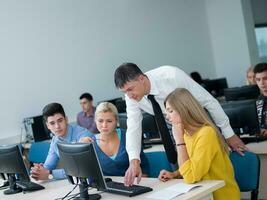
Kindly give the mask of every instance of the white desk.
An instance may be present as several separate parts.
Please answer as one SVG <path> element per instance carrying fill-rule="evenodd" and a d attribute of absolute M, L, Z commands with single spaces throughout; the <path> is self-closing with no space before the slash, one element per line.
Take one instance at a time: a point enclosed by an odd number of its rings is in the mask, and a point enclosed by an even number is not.
<path fill-rule="evenodd" d="M 2 190 L 0 190 L 0 199 L 3 200 L 19 200 L 17 199 L 24 200 L 34 199 L 43 200 L 54 199 L 62 197 L 68 193 L 73 187 L 73 185 L 69 184 L 67 180 L 62 180 L 58 181 L 42 182 L 41 185 L 46 186 L 44 190 L 37 191 L 25 194 L 21 193 L 10 195 L 4 195 Z M 181 200 L 198 200 L 200 199 L 205 200 L 212 199 L 212 192 L 224 186 L 224 181 L 204 181 L 198 183 L 201 184 L 201 187 L 196 188 L 191 191 L 174 199 Z M 142 178 L 141 184 L 148 186 L 153 188 L 153 192 L 157 191 L 182 181 L 181 179 L 171 180 L 165 183 L 161 182 L 157 179 L 153 178 Z M 102 199 L 114 199 L 119 200 L 129 198 L 124 196 L 103 192 L 105 193 L 101 193 Z M 144 193 L 146 194 L 139 195 L 135 197 L 131 197 L 130 199 L 145 199 L 149 200 L 150 199 L 145 197 L 150 193 Z M 111 177 L 115 181 L 121 181 L 124 179 L 121 177 Z M 97 192 L 94 188 L 93 190 L 89 190 L 89 194 Z M 74 193 L 78 192 L 77 187 Z"/>

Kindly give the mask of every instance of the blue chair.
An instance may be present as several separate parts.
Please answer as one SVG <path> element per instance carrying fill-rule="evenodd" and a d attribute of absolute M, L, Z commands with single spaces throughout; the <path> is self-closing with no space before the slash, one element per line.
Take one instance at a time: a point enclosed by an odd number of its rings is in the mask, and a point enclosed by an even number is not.
<path fill-rule="evenodd" d="M 29 152 L 29 161 L 31 164 L 36 163 L 44 163 L 48 154 L 48 153 L 50 146 L 50 142 L 46 141 L 41 141 L 43 142 L 36 142 L 32 143 Z"/>
<path fill-rule="evenodd" d="M 164 169 L 169 171 L 173 171 L 170 164 L 167 159 L 166 153 L 162 151 L 158 151 L 160 152 L 149 152 L 145 153 L 145 157 L 146 156 L 148 160 L 149 168 L 148 176 L 150 177 L 157 178 L 161 170 Z"/>
<path fill-rule="evenodd" d="M 258 198 L 259 179 L 260 175 L 260 160 L 258 156 L 254 153 L 250 152 L 245 152 L 245 156 L 241 156 L 236 152 L 231 152 L 230 154 L 230 158 L 232 162 L 234 170 L 235 176 L 235 178 L 239 186 L 241 192 L 246 192 L 251 191 L 251 200 L 257 200 Z"/>

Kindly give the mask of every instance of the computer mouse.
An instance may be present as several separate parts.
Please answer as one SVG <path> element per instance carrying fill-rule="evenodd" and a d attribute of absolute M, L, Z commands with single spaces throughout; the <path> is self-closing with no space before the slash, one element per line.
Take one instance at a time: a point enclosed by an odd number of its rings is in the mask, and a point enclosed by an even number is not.
<path fill-rule="evenodd" d="M 105 177 L 105 182 L 111 182 L 112 180 L 112 179 L 107 177 L 106 179 Z"/>

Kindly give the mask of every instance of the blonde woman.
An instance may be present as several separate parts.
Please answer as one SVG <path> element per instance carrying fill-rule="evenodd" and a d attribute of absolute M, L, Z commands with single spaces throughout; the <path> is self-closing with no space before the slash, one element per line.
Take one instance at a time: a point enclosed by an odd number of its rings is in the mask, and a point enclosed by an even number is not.
<path fill-rule="evenodd" d="M 254 71 L 254 67 L 252 66 L 248 68 L 247 73 L 247 85 L 256 85 L 256 83 Z"/>
<path fill-rule="evenodd" d="M 165 105 L 167 112 L 167 118 L 172 124 L 172 130 L 176 145 L 178 156 L 179 169 L 174 172 L 169 172 L 163 169 L 158 176 L 161 181 L 166 181 L 169 179 L 182 177 L 186 183 L 194 183 L 203 180 L 224 180 L 226 185 L 222 188 L 214 192 L 214 200 L 221 200 L 227 198 L 229 200 L 240 200 L 240 192 L 234 177 L 234 173 L 232 165 L 228 155 L 228 148 L 222 136 L 207 115 L 205 111 L 187 89 L 178 88 L 168 95 L 165 101 Z"/>
<path fill-rule="evenodd" d="M 96 107 L 95 116 L 95 120 L 96 124 L 99 134 L 94 135 L 92 138 L 86 137 L 81 140 L 83 142 L 89 142 L 92 140 L 95 142 L 96 152 L 98 156 L 101 167 L 104 175 L 113 176 L 124 176 L 126 171 L 129 166 L 129 160 L 128 155 L 126 149 L 126 133 L 124 129 L 116 128 L 118 124 L 118 112 L 116 107 L 112 103 L 106 102 L 102 102 Z M 143 173 L 147 175 L 148 169 L 148 162 L 142 150 L 140 154 L 141 160 L 141 165 Z"/>

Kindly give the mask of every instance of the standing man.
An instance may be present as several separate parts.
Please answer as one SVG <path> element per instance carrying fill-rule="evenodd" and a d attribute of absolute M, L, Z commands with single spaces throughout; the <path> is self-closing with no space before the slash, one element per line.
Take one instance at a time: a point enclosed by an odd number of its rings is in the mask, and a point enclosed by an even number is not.
<path fill-rule="evenodd" d="M 258 118 L 260 126 L 261 132 L 260 131 L 261 136 L 267 136 L 267 63 L 260 63 L 256 65 L 254 69 L 255 79 L 256 83 L 260 90 L 261 94 L 258 98 L 256 102 L 257 111 L 258 115 Z"/>
<path fill-rule="evenodd" d="M 83 127 L 88 129 L 89 131 L 93 133 L 97 133 L 98 131 L 95 122 L 95 108 L 93 105 L 93 99 L 92 95 L 88 93 L 85 93 L 81 95 L 79 99 L 80 99 L 80 104 L 82 108 L 82 111 L 78 113 L 77 118 L 77 124 Z"/>
<path fill-rule="evenodd" d="M 217 100 L 212 97 L 206 90 L 195 82 L 183 71 L 176 67 L 170 66 L 163 66 L 149 71 L 144 74 L 138 67 L 136 64 L 130 63 L 124 63 L 115 70 L 114 79 L 116 87 L 125 93 L 125 97 L 127 109 L 127 118 L 126 148 L 129 156 L 130 164 L 128 170 L 126 171 L 124 181 L 125 185 L 132 185 L 136 176 L 138 184 L 142 174 L 140 166 L 140 160 L 139 156 L 141 147 L 141 134 L 142 110 L 153 115 L 155 110 L 152 100 L 149 96 L 153 96 L 154 100 L 158 103 L 162 113 L 166 116 L 166 111 L 164 107 L 164 101 L 168 94 L 177 88 L 186 88 L 198 100 L 201 105 L 207 109 L 218 127 L 220 128 L 229 146 L 234 150 L 242 154 L 242 151 L 247 150 L 246 146 L 244 144 L 234 133 L 229 123 L 229 120 L 223 111 Z M 164 144 L 165 149 L 169 145 Z"/>
<path fill-rule="evenodd" d="M 31 170 L 31 174 L 34 179 L 38 180 L 57 179 L 61 179 L 66 177 L 64 169 L 56 169 L 59 161 L 59 154 L 58 150 L 57 143 L 61 141 L 68 142 L 79 142 L 81 138 L 87 137 L 91 137 L 94 135 L 86 129 L 82 127 L 76 125 L 72 125 L 68 124 L 67 118 L 65 114 L 64 110 L 61 104 L 57 103 L 50 103 L 44 107 L 43 112 L 43 117 L 47 127 L 54 135 L 51 142 L 49 151 L 46 159 L 44 164 L 34 164 Z"/>

